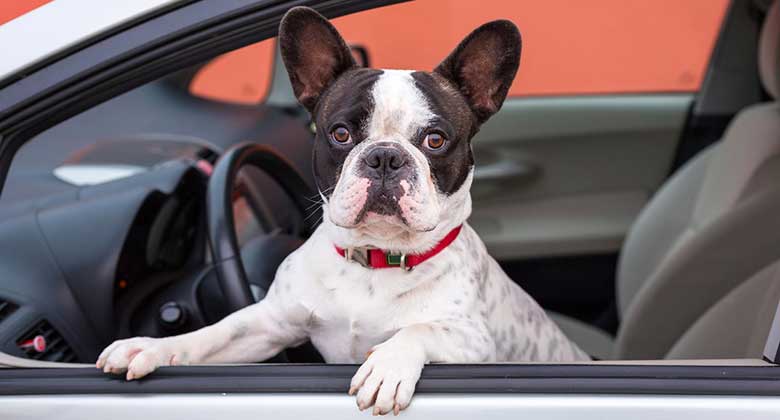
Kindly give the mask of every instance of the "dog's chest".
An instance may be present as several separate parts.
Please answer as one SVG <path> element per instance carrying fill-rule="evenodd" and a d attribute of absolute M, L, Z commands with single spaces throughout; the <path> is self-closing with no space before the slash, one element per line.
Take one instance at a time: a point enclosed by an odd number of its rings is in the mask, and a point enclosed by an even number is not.
<path fill-rule="evenodd" d="M 333 265 L 333 272 L 321 277 L 322 294 L 309 302 L 314 314 L 310 335 L 312 341 L 328 362 L 343 362 L 356 363 L 364 361 L 367 353 L 372 347 L 387 340 L 402 327 L 439 318 L 449 309 L 445 303 L 447 296 L 446 288 L 440 287 L 428 278 L 425 271 L 407 273 L 399 269 L 383 269 L 369 270 L 349 262 L 339 261 Z"/>
<path fill-rule="evenodd" d="M 319 231 L 286 261 L 280 271 L 283 283 L 292 285 L 290 290 L 275 283 L 280 294 L 279 298 L 295 301 L 307 318 L 307 333 L 327 362 L 358 363 L 364 360 L 367 352 L 374 346 L 387 340 L 404 327 L 469 314 L 477 314 L 480 309 L 474 276 L 475 268 L 470 265 L 477 262 L 470 239 L 471 231 L 466 229 L 451 245 L 408 273 L 400 268 L 370 269 L 340 257 L 327 237 Z"/>

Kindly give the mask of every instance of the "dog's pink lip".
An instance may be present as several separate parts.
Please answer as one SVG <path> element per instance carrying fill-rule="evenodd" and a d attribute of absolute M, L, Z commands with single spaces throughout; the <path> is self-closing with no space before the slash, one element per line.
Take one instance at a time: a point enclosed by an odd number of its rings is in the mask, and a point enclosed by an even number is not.
<path fill-rule="evenodd" d="M 357 227 L 358 225 L 358 223 L 347 224 L 341 223 L 340 223 L 332 218 L 330 218 L 332 223 L 337 226 L 346 229 L 353 229 Z"/>
<path fill-rule="evenodd" d="M 337 226 L 346 229 L 354 230 L 365 229 L 369 229 L 371 226 L 376 224 L 376 222 L 372 223 L 366 223 L 367 216 L 371 215 L 376 218 L 379 218 L 381 224 L 381 219 L 387 220 L 387 223 L 399 228 L 408 233 L 425 233 L 433 231 L 440 225 L 437 223 L 430 227 L 426 227 L 422 229 L 416 229 L 411 227 L 403 218 L 398 215 L 381 215 L 374 212 L 368 211 L 361 217 L 350 224 L 339 223 L 332 219 L 330 220 Z M 396 220 L 401 223 L 391 223 L 391 221 Z"/>

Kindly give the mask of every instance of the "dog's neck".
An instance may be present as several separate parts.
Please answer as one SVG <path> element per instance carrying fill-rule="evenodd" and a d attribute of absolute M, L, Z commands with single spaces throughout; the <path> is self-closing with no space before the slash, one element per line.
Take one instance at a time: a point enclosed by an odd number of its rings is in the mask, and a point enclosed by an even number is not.
<path fill-rule="evenodd" d="M 399 223 L 379 223 L 371 225 L 364 224 L 355 228 L 345 228 L 335 225 L 329 218 L 327 200 L 323 205 L 323 220 L 321 228 L 333 244 L 344 249 L 365 247 L 382 249 L 387 251 L 410 254 L 418 254 L 426 252 L 434 247 L 453 229 L 465 223 L 471 213 L 472 203 L 470 188 L 472 175 L 470 174 L 460 190 L 442 200 L 442 214 L 440 221 L 434 229 L 426 232 L 418 232 L 412 231 Z"/>

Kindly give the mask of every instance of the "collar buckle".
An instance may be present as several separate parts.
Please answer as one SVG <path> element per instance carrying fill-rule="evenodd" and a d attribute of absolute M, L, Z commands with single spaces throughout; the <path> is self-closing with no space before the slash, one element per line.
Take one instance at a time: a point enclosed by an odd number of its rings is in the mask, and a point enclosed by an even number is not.
<path fill-rule="evenodd" d="M 371 250 L 367 248 L 348 248 L 344 250 L 344 256 L 345 260 L 355 262 L 366 268 L 374 268 L 371 262 Z M 409 266 L 408 256 L 404 253 L 395 254 L 391 253 L 384 254 L 386 266 L 391 267 L 399 267 L 408 272 L 413 270 L 413 266 Z"/>
<path fill-rule="evenodd" d="M 408 259 L 405 253 L 396 254 L 390 253 L 385 254 L 387 266 L 398 266 L 406 271 L 412 271 L 413 267 L 408 266 Z"/>

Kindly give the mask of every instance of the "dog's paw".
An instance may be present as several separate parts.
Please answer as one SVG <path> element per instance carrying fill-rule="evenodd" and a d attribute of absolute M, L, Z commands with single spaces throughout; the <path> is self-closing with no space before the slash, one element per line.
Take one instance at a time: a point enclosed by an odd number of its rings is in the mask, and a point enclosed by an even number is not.
<path fill-rule="evenodd" d="M 118 374 L 126 371 L 126 379 L 131 380 L 140 378 L 152 372 L 158 367 L 176 364 L 176 355 L 171 345 L 164 339 L 140 337 L 116 341 L 107 347 L 100 355 L 95 366 L 107 373 L 113 373 Z"/>
<path fill-rule="evenodd" d="M 357 403 L 360 411 L 373 406 L 373 415 L 383 415 L 392 411 L 396 415 L 409 405 L 424 364 L 424 355 L 420 349 L 404 346 L 391 340 L 374 348 L 367 359 L 352 378 L 349 394 L 353 395 L 357 394 Z"/>

